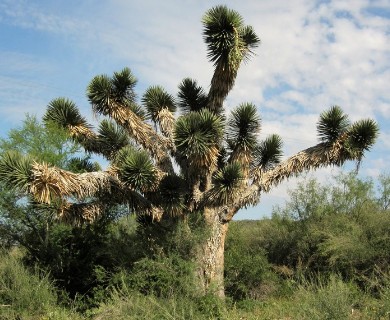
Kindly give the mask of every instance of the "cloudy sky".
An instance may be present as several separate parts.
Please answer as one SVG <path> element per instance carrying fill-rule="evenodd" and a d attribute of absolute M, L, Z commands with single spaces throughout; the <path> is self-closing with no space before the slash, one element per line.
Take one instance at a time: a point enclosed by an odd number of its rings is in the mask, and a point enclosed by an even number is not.
<path fill-rule="evenodd" d="M 56 97 L 65 96 L 76 102 L 83 114 L 92 120 L 90 107 L 85 96 L 85 88 L 92 77 L 98 74 L 110 74 L 126 66 L 130 67 L 139 80 L 137 88 L 139 97 L 149 85 L 163 85 L 171 94 L 176 94 L 179 82 L 186 77 L 194 78 L 207 90 L 212 74 L 212 66 L 207 60 L 202 34 L 201 18 L 206 10 L 218 4 L 225 4 L 241 13 L 246 23 L 252 25 L 261 39 L 261 44 L 252 60 L 241 68 L 234 88 L 226 102 L 227 111 L 242 102 L 252 102 L 257 105 L 262 118 L 262 136 L 276 132 L 284 138 L 284 149 L 286 157 L 317 143 L 316 122 L 320 113 L 332 105 L 340 105 L 353 120 L 370 117 L 379 123 L 381 131 L 378 142 L 364 160 L 360 175 L 374 177 L 389 171 L 390 155 L 390 0 L 343 0 L 325 1 L 303 0 L 243 0 L 239 1 L 171 0 L 159 1 L 153 0 L 86 0 L 82 1 L 68 0 L 0 0 L 0 137 L 6 137 L 8 130 L 21 125 L 26 113 L 42 116 L 49 101 Z M 272 206 L 286 200 L 286 189 L 297 183 L 293 180 L 263 197 L 262 204 L 238 215 L 242 218 L 257 218 L 269 214 Z M 338 171 L 329 168 L 318 171 L 315 176 L 322 180 Z M 352 164 L 342 169 L 351 171 Z"/>

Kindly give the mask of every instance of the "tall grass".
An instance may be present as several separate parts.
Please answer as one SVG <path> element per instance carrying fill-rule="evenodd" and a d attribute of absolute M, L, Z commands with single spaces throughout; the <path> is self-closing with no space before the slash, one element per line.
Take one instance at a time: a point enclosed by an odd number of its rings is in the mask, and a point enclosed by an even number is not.
<path fill-rule="evenodd" d="M 16 250 L 10 253 L 4 251 L 0 251 L 0 319 L 54 319 L 59 320 L 64 319 L 78 319 L 77 315 L 62 308 L 57 306 L 57 296 L 53 286 L 46 274 L 37 271 L 33 273 L 28 271 L 21 262 Z"/>
<path fill-rule="evenodd" d="M 314 281 L 305 283 L 299 287 L 295 295 L 295 300 L 300 303 L 294 311 L 300 319 L 320 320 L 349 319 L 359 305 L 362 296 L 355 284 L 343 282 L 342 279 L 334 275 L 332 275 L 328 280 L 317 277 Z"/>

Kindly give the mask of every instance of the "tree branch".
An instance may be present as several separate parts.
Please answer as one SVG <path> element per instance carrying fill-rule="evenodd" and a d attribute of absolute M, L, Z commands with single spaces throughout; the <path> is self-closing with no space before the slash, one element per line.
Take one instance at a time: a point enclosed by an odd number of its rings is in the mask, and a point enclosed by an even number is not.
<path fill-rule="evenodd" d="M 347 136 L 342 136 L 332 144 L 328 143 L 320 143 L 315 146 L 311 147 L 299 152 L 268 171 L 264 172 L 259 171 L 258 175 L 255 178 L 254 184 L 258 185 L 262 191 L 268 192 L 272 186 L 274 186 L 291 177 L 291 176 L 295 176 L 304 171 L 313 170 L 330 165 L 341 166 L 346 160 L 355 160 L 346 149 L 344 145 Z"/>
<path fill-rule="evenodd" d="M 173 171 L 173 167 L 169 155 L 169 151 L 174 151 L 175 148 L 172 137 L 168 138 L 161 136 L 154 130 L 152 126 L 146 123 L 130 109 L 121 104 L 116 102 L 112 102 L 106 113 L 110 117 L 126 130 L 130 136 L 146 150 L 148 150 L 152 156 L 156 159 L 158 166 L 164 171 L 168 173 Z"/>
<path fill-rule="evenodd" d="M 297 175 L 304 171 L 313 170 L 330 165 L 341 166 L 346 160 L 356 160 L 346 148 L 344 144 L 348 135 L 343 135 L 333 143 L 320 143 L 315 146 L 308 148 L 297 153 L 273 168 L 266 171 L 260 169 L 254 172 L 254 176 L 253 183 L 241 192 L 240 196 L 235 199 L 228 205 L 220 208 L 219 212 L 221 216 L 222 221 L 230 221 L 239 209 L 251 205 L 256 205 L 259 201 L 261 192 L 269 192 L 272 186 L 276 186 L 284 180 Z"/>
<path fill-rule="evenodd" d="M 38 202 L 50 204 L 52 200 L 58 198 L 63 200 L 67 197 L 74 196 L 79 199 L 83 199 L 93 197 L 97 195 L 103 199 L 108 198 L 110 202 L 117 203 L 131 203 L 133 208 L 142 210 L 147 209 L 152 210 L 152 206 L 149 200 L 137 192 L 124 185 L 117 177 L 114 170 L 109 171 L 89 172 L 80 174 L 76 174 L 56 167 L 50 167 L 45 164 L 34 163 L 31 174 L 30 191 Z"/>

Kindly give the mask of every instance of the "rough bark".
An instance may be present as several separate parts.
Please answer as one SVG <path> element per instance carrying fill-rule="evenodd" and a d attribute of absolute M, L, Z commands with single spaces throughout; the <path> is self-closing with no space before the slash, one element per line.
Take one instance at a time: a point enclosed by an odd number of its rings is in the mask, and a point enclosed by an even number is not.
<path fill-rule="evenodd" d="M 217 210 L 213 209 L 205 209 L 204 215 L 206 223 L 209 229 L 209 233 L 207 239 L 201 246 L 198 258 L 198 275 L 200 279 L 201 287 L 203 293 L 211 292 L 222 298 L 225 296 L 224 289 L 224 248 L 225 240 L 228 228 L 228 223 L 221 222 Z"/>

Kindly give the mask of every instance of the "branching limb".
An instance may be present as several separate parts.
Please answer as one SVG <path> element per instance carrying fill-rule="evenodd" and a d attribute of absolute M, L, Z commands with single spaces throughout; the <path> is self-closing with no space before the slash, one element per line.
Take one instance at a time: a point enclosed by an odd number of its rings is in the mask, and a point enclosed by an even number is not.
<path fill-rule="evenodd" d="M 115 170 L 92 172 L 77 174 L 58 168 L 38 163 L 28 157 L 26 157 L 14 152 L 3 154 L 0 160 L 0 180 L 11 188 L 18 190 L 26 194 L 31 194 L 37 202 L 46 204 L 55 203 L 66 203 L 67 199 L 75 198 L 79 200 L 88 199 L 99 198 L 101 202 L 109 202 L 115 204 L 127 204 L 132 210 L 136 210 L 153 214 L 157 214 L 161 210 L 153 206 L 151 202 L 140 193 L 132 188 L 129 184 L 120 180 Z M 153 181 L 159 181 L 155 179 L 161 179 L 157 172 Z M 133 179 L 137 179 L 136 172 L 132 176 Z M 145 172 L 139 172 L 140 176 Z"/>
<path fill-rule="evenodd" d="M 217 113 L 222 111 L 222 105 L 224 100 L 234 85 L 238 70 L 240 65 L 243 60 L 248 59 L 253 49 L 259 44 L 260 40 L 250 26 L 245 26 L 243 19 L 239 13 L 224 6 L 217 6 L 207 11 L 202 20 L 204 27 L 203 31 L 204 39 L 208 47 L 208 56 L 210 61 L 214 63 L 215 69 L 210 88 L 208 99 L 208 105 L 209 109 Z"/>
<path fill-rule="evenodd" d="M 169 156 L 169 152 L 174 150 L 174 144 L 172 138 L 165 137 L 157 133 L 152 126 L 145 122 L 145 118 L 138 112 L 136 108 L 134 88 L 136 80 L 132 75 L 129 69 L 126 68 L 118 73 L 114 73 L 113 77 L 102 75 L 94 77 L 90 83 L 87 90 L 87 95 L 92 105 L 93 112 L 109 117 L 122 127 L 135 142 L 143 147 L 143 149 L 147 150 L 156 161 L 157 165 L 164 171 L 169 172 L 173 172 L 173 167 Z"/>
<path fill-rule="evenodd" d="M 239 196 L 234 199 L 229 206 L 229 210 L 225 210 L 225 214 L 224 219 L 228 220 L 232 218 L 239 208 L 256 204 L 259 200 L 261 192 L 268 192 L 272 187 L 293 176 L 296 176 L 304 171 L 313 170 L 327 166 L 341 166 L 347 161 L 356 161 L 359 163 L 367 150 L 374 144 L 378 134 L 378 126 L 373 120 L 368 119 L 358 121 L 347 127 L 345 125 L 335 138 L 334 130 L 329 130 L 330 125 L 327 126 L 329 132 L 332 132 L 332 136 L 328 139 L 314 146 L 301 151 L 279 164 L 268 169 L 268 170 L 263 167 L 254 172 L 253 184 L 241 192 Z M 324 121 L 334 109 L 329 110 L 331 111 L 322 114 L 319 123 L 320 133 L 324 131 Z M 335 126 L 333 121 L 332 126 Z"/>

